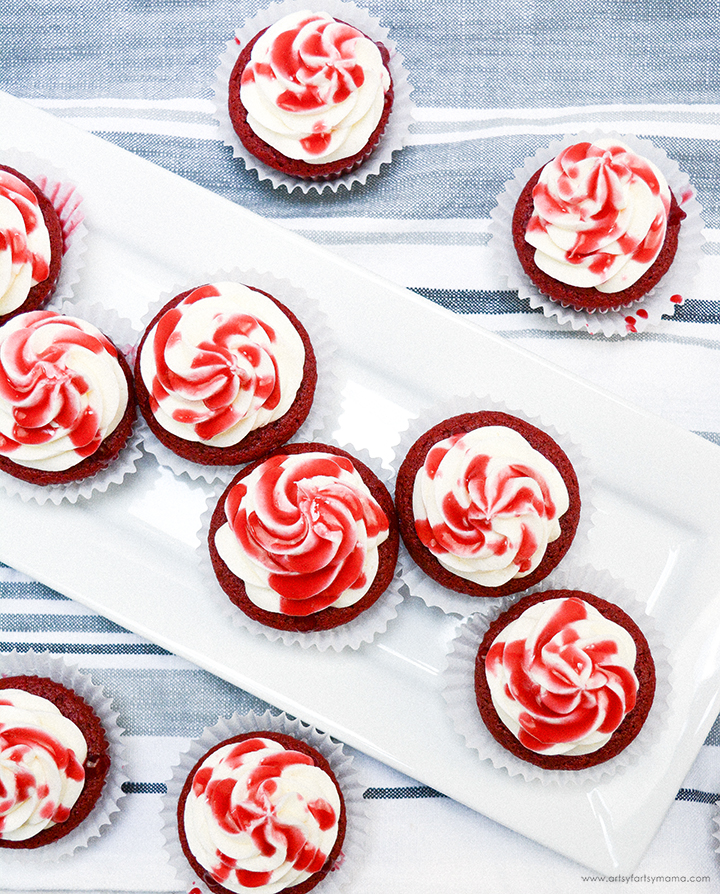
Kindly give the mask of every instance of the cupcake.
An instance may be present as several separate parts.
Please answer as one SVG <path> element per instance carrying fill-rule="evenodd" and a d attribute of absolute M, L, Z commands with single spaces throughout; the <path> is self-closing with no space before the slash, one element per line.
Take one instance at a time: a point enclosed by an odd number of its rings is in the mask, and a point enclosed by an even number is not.
<path fill-rule="evenodd" d="M 411 558 L 428 577 L 449 590 L 475 597 L 501 597 L 527 589 L 545 578 L 557 566 L 573 542 L 580 518 L 581 502 L 577 475 L 566 453 L 550 435 L 526 421 L 504 412 L 492 410 L 454 415 L 424 432 L 409 448 L 397 474 L 395 500 L 401 536 Z"/>
<path fill-rule="evenodd" d="M 512 220 L 513 243 L 522 268 L 541 293 L 563 306 L 578 311 L 611 311 L 625 308 L 644 298 L 666 275 L 675 257 L 682 222 L 686 217 L 660 168 L 617 138 L 600 138 L 570 144 L 532 175 L 518 197 Z"/>
<path fill-rule="evenodd" d="M 583 770 L 603 764 L 620 754 L 637 738 L 654 702 L 656 682 L 654 661 L 646 638 L 631 617 L 617 605 L 585 591 L 560 589 L 524 596 L 491 623 L 480 645 L 475 663 L 475 691 L 478 710 L 488 731 L 503 748 L 522 760 L 546 770 Z"/>
<path fill-rule="evenodd" d="M 191 462 L 211 466 L 231 466 L 252 461 L 291 438 L 307 418 L 313 402 L 317 379 L 316 357 L 308 333 L 291 310 L 267 292 L 232 281 L 202 285 L 177 295 L 158 312 L 145 330 L 136 354 L 135 381 L 139 409 L 156 439 L 175 455 Z"/>
<path fill-rule="evenodd" d="M 177 826 L 181 849 L 194 872 L 214 894 L 245 892 L 303 894 L 316 887 L 335 866 L 343 847 L 347 820 L 345 800 L 337 778 L 323 754 L 303 740 L 272 730 L 259 730 L 236 735 L 215 745 L 198 760 L 184 783 L 177 805 Z"/>
<path fill-rule="evenodd" d="M 51 201 L 31 179 L 9 166 L 0 165 L 0 326 L 16 314 L 42 308 L 53 296 L 60 272 L 63 254 L 63 235 L 61 221 Z"/>
<path fill-rule="evenodd" d="M 359 168 L 372 154 L 385 132 L 394 102 L 394 88 L 388 49 L 383 43 L 374 41 L 358 29 L 323 12 L 292 11 L 258 33 L 241 49 L 230 75 L 228 89 L 228 112 L 235 134 L 250 155 L 271 169 L 293 178 L 317 181 L 334 180 Z"/>
<path fill-rule="evenodd" d="M 223 492 L 212 513 L 207 538 L 210 560 L 221 588 L 235 606 L 250 619 L 266 627 L 296 633 L 327 631 L 350 623 L 377 604 L 394 579 L 399 539 L 392 497 L 370 468 L 341 448 L 319 443 L 287 444 L 238 473 Z"/>
<path fill-rule="evenodd" d="M 87 479 L 105 469 L 114 461 L 130 437 L 135 416 L 135 405 L 131 371 L 122 354 L 97 327 L 83 319 L 49 310 L 22 313 L 0 326 L 0 470 L 21 481 L 43 486 L 65 485 Z"/>
<path fill-rule="evenodd" d="M 50 678 L 30 675 L 20 675 L 0 678 L 0 765 L 2 769 L 0 791 L 0 848 L 21 850 L 39 848 L 58 841 L 73 832 L 93 811 L 103 792 L 111 763 L 108 741 L 101 721 L 91 706 L 73 690 Z"/>

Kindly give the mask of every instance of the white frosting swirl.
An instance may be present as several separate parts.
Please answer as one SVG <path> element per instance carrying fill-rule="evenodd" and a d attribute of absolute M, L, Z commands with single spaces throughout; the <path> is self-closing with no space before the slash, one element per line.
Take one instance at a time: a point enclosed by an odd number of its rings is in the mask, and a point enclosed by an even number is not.
<path fill-rule="evenodd" d="M 413 507 L 416 531 L 421 541 L 449 572 L 483 586 L 497 587 L 514 578 L 527 576 L 540 564 L 548 544 L 560 536 L 560 518 L 570 506 L 567 488 L 557 468 L 513 429 L 503 426 L 485 426 L 437 442 L 429 451 L 422 468 L 416 474 L 413 492 Z"/>
<path fill-rule="evenodd" d="M 244 582 L 248 598 L 265 611 L 293 615 L 308 615 L 331 606 L 342 608 L 356 603 L 364 596 L 374 581 L 379 565 L 378 547 L 388 538 L 389 520 L 348 458 L 322 452 L 308 452 L 295 455 L 280 455 L 265 461 L 234 486 L 225 501 L 226 522 L 216 531 L 215 544 L 219 554 L 230 570 Z"/>
<path fill-rule="evenodd" d="M 36 195 L 23 181 L 8 171 L 0 170 L 0 316 L 9 313 L 21 306 L 25 301 L 31 288 L 48 277 L 51 255 L 50 237 Z"/>
<path fill-rule="evenodd" d="M 89 322 L 50 311 L 38 311 L 21 314 L 0 327 L 0 452 L 18 464 L 29 468 L 60 472 L 70 468 L 95 452 L 101 443 L 116 427 L 124 415 L 128 402 L 128 385 L 115 348 L 101 332 Z"/>
<path fill-rule="evenodd" d="M 636 154 L 623 143 L 608 139 L 589 143 L 579 143 L 565 149 L 543 169 L 533 193 L 534 211 L 527 226 L 526 241 L 536 248 L 534 259 L 537 266 L 555 279 L 575 287 L 593 287 L 604 293 L 618 292 L 632 285 L 655 262 L 664 242 L 671 199 L 670 191 L 662 172 L 648 160 Z"/>
<path fill-rule="evenodd" d="M 208 755 L 195 772 L 184 810 L 184 828 L 189 848 L 196 859 L 222 887 L 234 892 L 258 891 L 262 894 L 271 894 L 301 883 L 323 867 L 337 839 L 341 809 L 340 797 L 331 777 L 302 752 L 287 750 L 279 742 L 259 735 L 255 738 L 225 745 Z"/>
<path fill-rule="evenodd" d="M 364 148 L 381 118 L 390 77 L 375 43 L 351 26 L 336 21 L 326 13 L 303 11 L 286 16 L 268 29 L 254 45 L 250 60 L 243 73 L 240 92 L 241 100 L 248 113 L 248 124 L 258 137 L 289 158 L 302 160 L 311 164 L 322 164 L 353 156 Z"/>
<path fill-rule="evenodd" d="M 85 777 L 83 765 L 87 755 L 87 747 L 83 734 L 73 722 L 64 716 L 51 701 L 18 689 L 0 690 L 0 839 L 17 842 L 31 838 L 47 828 L 65 821 L 83 789 Z"/>
<path fill-rule="evenodd" d="M 234 282 L 222 282 L 196 288 L 176 306 L 165 313 L 146 338 L 140 356 L 140 373 L 150 395 L 152 412 L 160 425 L 167 431 L 184 439 L 216 447 L 226 447 L 236 445 L 250 432 L 282 417 L 292 406 L 303 379 L 305 358 L 305 348 L 299 333 L 284 312 L 263 293 Z"/>
<path fill-rule="evenodd" d="M 638 682 L 635 674 L 636 648 L 633 638 L 624 627 L 606 618 L 593 606 L 581 599 L 574 597 L 550 599 L 536 603 L 503 629 L 493 643 L 486 658 L 485 667 L 493 703 L 502 722 L 525 747 L 544 754 L 576 756 L 596 751 L 607 743 L 626 715 L 635 705 Z"/>

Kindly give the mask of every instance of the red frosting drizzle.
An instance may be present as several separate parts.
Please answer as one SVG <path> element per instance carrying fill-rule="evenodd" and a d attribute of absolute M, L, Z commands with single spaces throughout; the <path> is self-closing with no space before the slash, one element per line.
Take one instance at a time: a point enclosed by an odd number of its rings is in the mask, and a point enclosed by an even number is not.
<path fill-rule="evenodd" d="M 14 423 L 12 432 L 0 437 L 0 452 L 10 453 L 22 445 L 38 445 L 52 440 L 59 431 L 67 431 L 76 452 L 81 458 L 94 454 L 103 437 L 96 411 L 84 403 L 84 398 L 91 386 L 81 375 L 66 365 L 66 354 L 76 346 L 96 354 L 106 351 L 116 358 L 117 351 L 104 336 L 88 334 L 76 321 L 50 311 L 37 311 L 24 315 L 25 324 L 11 333 L 0 346 L 0 396 L 11 404 Z M 35 350 L 32 340 L 37 331 L 45 325 L 54 326 L 53 341 L 39 352 Z"/>
<path fill-rule="evenodd" d="M 41 282 L 47 278 L 49 271 L 49 260 L 31 251 L 28 246 L 26 236 L 30 236 L 44 220 L 35 195 L 27 185 L 8 171 L 0 171 L 0 197 L 7 199 L 14 204 L 22 216 L 25 233 L 12 229 L 0 229 L 0 250 L 10 249 L 13 265 L 30 263 L 32 267 L 32 277 L 37 282 Z"/>
<path fill-rule="evenodd" d="M 269 752 L 250 773 L 246 780 L 247 796 L 233 803 L 234 788 L 240 784 L 233 778 L 212 779 L 213 769 L 201 768 L 193 778 L 193 791 L 196 796 L 205 798 L 218 825 L 228 834 L 248 834 L 262 856 L 271 858 L 281 847 L 285 852 L 285 858 L 297 871 L 318 872 L 325 863 L 328 855 L 308 841 L 301 829 L 278 820 L 271 798 L 277 789 L 277 781 L 286 769 L 299 764 L 313 766 L 313 759 L 303 753 L 287 749 L 279 752 Z M 240 884 L 249 887 L 257 887 L 269 883 L 271 872 L 255 872 L 236 867 L 235 860 L 217 851 L 218 862 L 211 872 L 220 883 L 234 874 Z M 264 750 L 267 746 L 261 739 L 249 739 L 235 745 L 222 762 L 232 769 L 242 765 L 244 756 L 251 752 Z M 307 803 L 307 808 L 323 831 L 332 827 L 337 819 L 335 811 L 323 798 Z"/>
<path fill-rule="evenodd" d="M 42 730 L 24 727 L 0 726 L 0 751 L 7 771 L 12 767 L 14 791 L 9 791 L 0 780 L 0 838 L 5 822 L 5 814 L 18 805 L 35 797 L 40 804 L 39 817 L 57 823 L 65 822 L 70 813 L 70 808 L 45 799 L 49 797 L 49 787 L 43 783 L 38 785 L 35 775 L 21 763 L 27 755 L 37 751 L 44 751 L 49 755 L 61 774 L 74 781 L 83 782 L 85 778 L 85 772 L 72 749 L 65 747 L 57 738 Z"/>
<path fill-rule="evenodd" d="M 432 525 L 426 518 L 416 518 L 415 525 L 418 536 L 425 546 L 436 554 L 446 553 L 458 556 L 471 556 L 488 549 L 493 555 L 503 555 L 511 548 L 508 538 L 493 531 L 493 522 L 497 517 L 533 514 L 542 518 L 553 518 L 557 511 L 544 478 L 531 468 L 520 463 L 509 463 L 500 474 L 488 475 L 488 467 L 493 457 L 479 453 L 468 463 L 464 480 L 458 482 L 460 492 L 469 495 L 470 503 L 466 507 L 452 490 L 445 495 L 442 505 L 443 521 Z M 444 457 L 463 435 L 455 435 L 444 442 L 434 445 L 427 454 L 424 469 L 430 479 L 434 479 Z M 521 540 L 514 562 L 520 572 L 527 571 L 538 544 L 534 534 L 523 525 Z M 534 481 L 540 489 L 541 498 L 532 487 L 516 484 L 527 479 Z"/>
<path fill-rule="evenodd" d="M 215 287 L 209 285 L 195 290 L 178 306 L 167 311 L 157 323 L 153 343 L 156 372 L 152 382 L 151 405 L 154 411 L 168 397 L 175 396 L 193 401 L 200 407 L 196 410 L 183 408 L 172 411 L 172 418 L 181 423 L 191 425 L 199 438 L 205 442 L 228 430 L 245 417 L 246 403 L 237 399 L 243 390 L 251 395 L 254 408 L 276 409 L 281 397 L 280 379 L 276 359 L 257 343 L 257 335 L 261 332 L 273 343 L 276 337 L 273 329 L 263 321 L 251 314 L 237 313 L 218 315 L 216 327 L 209 338 L 197 343 L 189 372 L 185 373 L 176 372 L 167 363 L 168 351 L 182 339 L 178 329 L 183 317 L 182 307 L 219 293 Z M 272 366 L 272 374 L 260 371 L 269 359 Z"/>
<path fill-rule="evenodd" d="M 270 48 L 267 61 L 249 63 L 244 70 L 241 83 L 255 82 L 258 78 L 279 79 L 290 86 L 278 95 L 276 103 L 280 109 L 294 113 L 312 112 L 342 103 L 364 83 L 364 71 L 355 58 L 355 42 L 364 35 L 348 25 L 312 15 L 279 34 Z M 312 135 L 300 142 L 309 153 L 319 154 L 328 146 L 331 135 L 321 124 Z M 313 29 L 306 27 L 314 23 Z"/>
<path fill-rule="evenodd" d="M 579 264 L 590 258 L 589 268 L 593 273 L 602 274 L 611 266 L 617 255 L 601 250 L 612 241 L 617 241 L 623 253 L 640 263 L 651 263 L 657 255 L 664 241 L 669 203 L 655 218 L 647 234 L 640 239 L 633 239 L 623 232 L 618 222 L 624 206 L 623 189 L 634 177 L 643 180 L 655 197 L 661 195 L 661 188 L 655 173 L 647 161 L 619 145 L 602 148 L 588 142 L 580 142 L 569 147 L 559 154 L 552 164 L 560 173 L 557 180 L 557 195 L 553 194 L 548 184 L 541 179 L 533 190 L 535 210 L 528 224 L 528 232 L 539 231 L 546 232 L 550 223 L 561 215 L 569 213 L 580 218 L 582 225 L 576 235 L 575 243 L 564 255 L 568 263 Z M 589 175 L 584 168 L 589 158 L 595 163 Z M 587 187 L 581 191 L 579 184 L 583 184 Z"/>
<path fill-rule="evenodd" d="M 255 508 L 248 511 L 241 501 L 247 489 L 242 481 L 231 490 L 226 500 L 226 516 L 234 533 L 245 552 L 270 572 L 268 583 L 280 596 L 280 610 L 288 615 L 304 616 L 328 607 L 346 590 L 365 586 L 366 539 L 358 537 L 358 524 L 363 525 L 368 539 L 373 539 L 388 528 L 388 519 L 375 501 L 355 487 L 339 480 L 340 472 L 355 472 L 352 463 L 347 458 L 326 454 L 295 455 L 285 466 L 288 457 L 281 455 L 270 458 L 260 468 L 261 473 L 254 490 Z"/>
<path fill-rule="evenodd" d="M 604 734 L 612 733 L 636 704 L 637 680 L 632 670 L 617 664 L 617 644 L 610 639 L 581 644 L 574 624 L 588 617 L 587 605 L 580 599 L 573 597 L 559 601 L 540 634 L 531 640 L 513 640 L 495 642 L 487 654 L 485 665 L 488 675 L 496 675 L 503 670 L 506 679 L 505 694 L 521 705 L 519 740 L 525 747 L 541 753 L 556 744 L 578 742 L 594 731 Z"/>

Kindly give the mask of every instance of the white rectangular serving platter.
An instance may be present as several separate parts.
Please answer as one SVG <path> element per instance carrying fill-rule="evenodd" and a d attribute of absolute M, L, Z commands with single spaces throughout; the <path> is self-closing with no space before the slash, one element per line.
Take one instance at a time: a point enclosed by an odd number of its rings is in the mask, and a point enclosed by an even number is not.
<path fill-rule="evenodd" d="M 0 147 L 33 152 L 66 172 L 83 194 L 88 246 L 75 297 L 104 302 L 137 325 L 148 303 L 179 282 L 193 283 L 224 267 L 252 269 L 287 279 L 320 301 L 336 338 L 339 372 L 349 381 L 341 433 L 388 460 L 407 418 L 423 406 L 452 393 L 486 393 L 551 422 L 581 445 L 594 468 L 597 512 L 589 550 L 591 560 L 635 588 L 666 637 L 673 666 L 673 696 L 662 733 L 648 754 L 619 776 L 588 791 L 526 783 L 479 760 L 450 725 L 440 691 L 440 674 L 455 621 L 411 597 L 386 632 L 364 647 L 339 653 L 286 647 L 232 627 L 206 599 L 194 551 L 198 521 L 208 491 L 163 471 L 152 461 L 143 462 L 138 473 L 88 502 L 41 506 L 0 493 L 0 559 L 127 628 L 495 820 L 593 869 L 610 874 L 633 871 L 661 822 L 720 709 L 720 455 L 716 446 L 619 400 L 411 292 L 370 273 L 224 199 L 5 94 L 0 94 Z"/>

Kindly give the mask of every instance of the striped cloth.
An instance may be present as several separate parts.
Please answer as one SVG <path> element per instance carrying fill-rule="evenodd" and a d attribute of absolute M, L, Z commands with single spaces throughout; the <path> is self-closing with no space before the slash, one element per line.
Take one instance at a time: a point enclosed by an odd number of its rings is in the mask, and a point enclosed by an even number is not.
<path fill-rule="evenodd" d="M 189 741 L 222 716 L 275 708 L 148 642 L 18 572 L 0 565 L 0 657 L 9 650 L 48 649 L 85 671 L 111 695 L 125 734 L 128 778 L 122 808 L 109 833 L 53 868 L 4 865 L 0 854 L 0 890 L 176 892 L 175 877 L 165 862 L 158 814 L 170 768 Z M 370 843 L 366 859 L 353 876 L 353 894 L 375 894 L 379 891 L 474 894 L 479 891 L 520 892 L 527 890 L 527 878 L 534 878 L 532 891 L 578 894 L 587 879 L 606 879 L 487 819 L 353 749 L 349 749 L 366 788 L 364 794 L 370 821 Z M 709 879 L 698 883 L 697 891 L 712 891 L 720 878 L 712 835 L 720 757 L 720 721 L 712 731 L 642 863 L 633 873 L 639 881 L 627 882 L 631 891 L 650 891 L 662 878 Z M 686 882 L 663 882 L 660 891 L 684 892 Z M 418 854 L 433 855 L 420 861 Z"/>
<path fill-rule="evenodd" d="M 219 54 L 237 26 L 260 6 L 259 0 L 152 0 L 108 6 L 73 0 L 26 0 L 0 8 L 0 88 L 283 225 L 596 383 L 709 439 L 720 443 L 720 306 L 716 285 L 720 278 L 720 97 L 719 0 L 609 0 L 580 3 L 460 0 L 431 4 L 415 0 L 376 0 L 367 6 L 389 28 L 410 72 L 418 118 L 408 145 L 381 177 L 347 194 L 291 196 L 246 173 L 217 138 L 211 85 Z M 700 277 L 670 321 L 639 336 L 606 340 L 563 329 L 519 301 L 488 262 L 488 219 L 496 197 L 515 167 L 551 140 L 589 125 L 649 137 L 688 173 L 704 211 L 706 243 Z M 22 873 L 0 861 L 0 890 L 175 891 L 173 875 L 160 855 L 159 804 L 168 768 L 187 741 L 220 716 L 267 707 L 255 698 L 124 630 L 4 565 L 0 569 L 0 650 L 47 648 L 81 665 L 112 694 L 127 736 L 130 780 L 120 817 L 109 834 L 69 862 Z M 459 805 L 358 752 L 371 822 L 371 848 L 351 887 L 354 892 L 517 892 L 529 890 L 576 894 L 598 876 Z M 716 723 L 634 878 L 622 880 L 631 891 L 717 891 L 720 877 L 713 836 L 720 775 L 720 724 Z"/>

